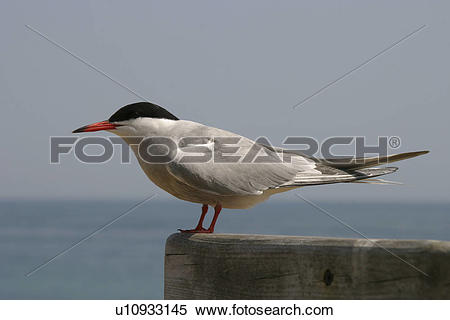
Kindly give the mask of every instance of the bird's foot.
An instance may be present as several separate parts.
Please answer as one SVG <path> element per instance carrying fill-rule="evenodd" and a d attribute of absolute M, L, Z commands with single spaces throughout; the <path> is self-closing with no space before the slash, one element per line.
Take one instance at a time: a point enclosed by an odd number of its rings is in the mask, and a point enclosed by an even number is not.
<path fill-rule="evenodd" d="M 182 233 L 212 233 L 213 231 L 209 229 L 206 229 L 202 227 L 198 228 L 192 229 L 177 229 Z"/>

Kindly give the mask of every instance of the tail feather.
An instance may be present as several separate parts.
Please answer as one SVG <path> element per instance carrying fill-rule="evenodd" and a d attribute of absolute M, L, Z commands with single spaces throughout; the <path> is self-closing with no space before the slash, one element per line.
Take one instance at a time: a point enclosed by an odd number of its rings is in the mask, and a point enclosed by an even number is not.
<path fill-rule="evenodd" d="M 351 182 L 354 183 L 362 183 L 371 184 L 390 185 L 402 185 L 403 183 L 401 182 L 391 181 L 379 178 L 372 179 L 368 178 L 370 179 L 358 180 Z"/>
<path fill-rule="evenodd" d="M 355 170 L 359 169 L 372 167 L 380 165 L 394 162 L 415 157 L 428 153 L 430 151 L 417 151 L 413 152 L 410 152 L 378 157 L 358 158 L 351 158 L 329 159 L 320 159 L 319 161 L 324 164 L 332 167 L 337 169 L 348 170 Z"/>
<path fill-rule="evenodd" d="M 381 179 L 373 179 L 377 177 L 395 172 L 399 168 L 393 167 L 371 168 L 380 165 L 389 163 L 414 157 L 428 153 L 430 151 L 418 151 L 379 157 L 363 158 L 327 159 L 314 159 L 316 162 L 315 172 L 311 173 L 309 172 L 299 171 L 292 180 L 278 186 L 275 188 L 290 187 L 309 186 L 316 185 L 340 183 L 358 183 L 381 184 L 402 184 Z"/>
<path fill-rule="evenodd" d="M 397 171 L 399 169 L 396 167 L 384 167 L 382 168 L 365 168 L 352 171 L 348 171 L 348 173 L 354 175 L 356 179 L 356 181 L 360 181 L 365 180 L 367 179 L 389 174 Z"/>

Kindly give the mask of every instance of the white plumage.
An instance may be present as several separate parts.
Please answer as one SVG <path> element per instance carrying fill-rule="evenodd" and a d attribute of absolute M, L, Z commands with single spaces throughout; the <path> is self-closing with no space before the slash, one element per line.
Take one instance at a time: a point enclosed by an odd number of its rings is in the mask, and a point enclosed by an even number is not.
<path fill-rule="evenodd" d="M 163 108 L 150 103 L 143 102 L 126 106 L 120 109 L 107 120 L 80 128 L 73 132 L 83 132 L 107 130 L 122 137 L 131 147 L 147 177 L 163 190 L 182 200 L 204 204 L 199 223 L 195 229 L 183 231 L 194 232 L 213 232 L 215 223 L 222 207 L 229 208 L 248 208 L 268 199 L 272 194 L 283 192 L 304 186 L 348 182 L 387 183 L 383 180 L 372 178 L 397 171 L 395 167 L 379 168 L 372 168 L 378 165 L 413 157 L 426 153 L 427 151 L 413 152 L 373 158 L 333 160 L 317 159 L 296 152 L 264 145 L 237 134 L 191 121 L 180 120 Z M 148 162 L 140 156 L 138 144 L 145 138 L 163 137 L 170 138 L 174 143 L 176 151 L 172 160 L 165 163 Z M 209 229 L 204 229 L 202 225 L 208 206 L 216 208 L 213 220 Z M 199 148 L 208 161 L 185 161 L 187 156 L 195 156 Z M 255 151 L 263 153 L 264 161 L 255 161 Z M 240 161 L 229 161 L 223 156 L 239 157 Z M 288 155 L 291 161 L 285 162 L 283 155 Z M 195 139 L 185 140 L 189 137 L 195 137 Z"/>

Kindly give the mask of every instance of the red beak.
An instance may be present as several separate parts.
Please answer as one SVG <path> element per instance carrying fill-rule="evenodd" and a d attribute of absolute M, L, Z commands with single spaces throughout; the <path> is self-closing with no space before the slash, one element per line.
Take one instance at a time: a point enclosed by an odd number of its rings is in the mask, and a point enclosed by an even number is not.
<path fill-rule="evenodd" d="M 114 129 L 118 127 L 120 127 L 120 125 L 112 123 L 107 120 L 103 121 L 102 121 L 91 124 L 89 124 L 86 126 L 77 129 L 72 131 L 72 133 L 86 132 L 90 132 L 104 130 L 109 130 Z"/>
<path fill-rule="evenodd" d="M 77 129 L 72 132 L 74 133 L 87 132 L 91 132 L 105 130 L 109 130 L 117 128 L 119 125 L 111 123 L 107 120 L 103 121 L 87 125 Z"/>

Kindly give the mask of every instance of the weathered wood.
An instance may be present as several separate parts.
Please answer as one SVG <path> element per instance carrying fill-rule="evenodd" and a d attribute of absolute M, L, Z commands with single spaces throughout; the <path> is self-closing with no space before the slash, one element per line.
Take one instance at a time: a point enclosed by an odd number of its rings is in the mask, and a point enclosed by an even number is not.
<path fill-rule="evenodd" d="M 176 234 L 170 236 L 166 243 L 165 266 L 165 299 L 450 299 L 450 242 L 429 240 L 374 240 L 312 237 L 256 235 L 210 234 Z M 411 267 L 409 263 L 429 275 L 428 277 Z M 385 250 L 389 250 L 400 258 L 395 257 Z"/>

